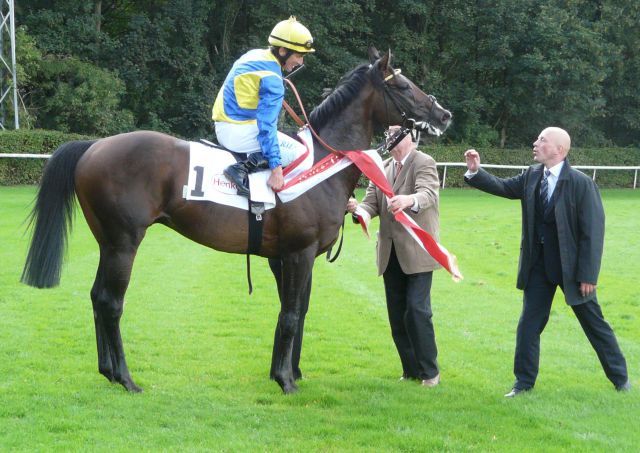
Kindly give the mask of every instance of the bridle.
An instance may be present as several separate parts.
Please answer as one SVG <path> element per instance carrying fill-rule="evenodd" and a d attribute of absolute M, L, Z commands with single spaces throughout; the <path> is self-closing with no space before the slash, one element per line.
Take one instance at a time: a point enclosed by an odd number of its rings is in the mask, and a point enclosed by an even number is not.
<path fill-rule="evenodd" d="M 417 121 L 412 118 L 408 118 L 405 111 L 401 107 L 390 91 L 388 81 L 401 73 L 401 69 L 393 69 L 391 74 L 387 76 L 382 80 L 383 86 L 383 96 L 387 118 L 387 122 L 391 125 L 390 120 L 387 98 L 388 97 L 391 102 L 400 114 L 402 118 L 402 122 L 400 130 L 402 134 L 394 134 L 394 140 L 396 139 L 396 135 L 401 136 L 392 147 L 385 149 L 391 149 L 405 136 L 410 132 L 415 141 L 416 136 L 413 134 L 425 131 L 434 135 L 439 136 L 442 132 L 428 121 Z M 283 107 L 300 127 L 307 126 L 319 143 L 329 151 L 339 155 L 343 155 L 343 151 L 338 150 L 326 143 L 312 127 L 303 106 L 302 102 L 295 86 L 288 77 L 284 77 L 284 82 L 289 85 L 301 109 L 305 122 L 301 119 L 289 105 L 286 101 L 283 101 Z M 436 107 L 437 101 L 434 95 L 428 95 L 428 99 L 432 102 L 429 114 L 431 117 Z M 415 105 L 415 98 L 412 93 L 413 104 Z"/>
<path fill-rule="evenodd" d="M 411 118 L 407 118 L 406 112 L 401 107 L 397 99 L 391 94 L 390 86 L 387 82 L 403 72 L 399 69 L 392 69 L 392 73 L 382 79 L 383 87 L 383 98 L 385 106 L 385 110 L 387 119 L 387 124 L 391 124 L 387 99 L 388 98 L 402 118 L 401 129 L 409 129 L 415 142 L 416 139 L 416 131 L 418 134 L 422 131 L 438 136 L 442 133 L 439 129 L 435 127 L 428 121 L 417 121 Z M 437 104 L 437 98 L 430 94 L 426 96 L 431 102 L 431 106 L 429 112 L 429 117 L 433 117 L 434 112 Z M 415 104 L 415 98 L 412 91 L 411 95 L 414 106 Z M 402 138 L 408 134 L 405 132 Z"/>

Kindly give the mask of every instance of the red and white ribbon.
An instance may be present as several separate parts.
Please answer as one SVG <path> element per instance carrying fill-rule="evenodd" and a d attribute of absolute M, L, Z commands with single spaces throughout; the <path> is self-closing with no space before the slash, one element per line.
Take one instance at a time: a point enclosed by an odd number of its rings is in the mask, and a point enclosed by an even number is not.
<path fill-rule="evenodd" d="M 400 211 L 393 216 L 416 241 L 420 246 L 451 274 L 454 281 L 461 281 L 463 277 L 458 267 L 456 257 L 434 239 L 429 233 L 424 230 L 410 217 L 404 211 Z M 384 193 L 388 200 L 394 196 L 393 191 L 384 173 L 380 159 L 372 159 L 370 155 L 366 153 L 355 151 L 344 151 L 345 155 Z M 359 222 L 368 237 L 368 221 L 357 210 L 356 213 Z"/>
<path fill-rule="evenodd" d="M 374 149 L 367 151 L 342 151 L 329 154 L 310 169 L 296 174 L 293 178 L 290 178 L 278 193 L 283 202 L 290 201 L 329 177 L 354 163 L 389 199 L 395 195 L 384 173 L 381 158 Z M 457 259 L 443 246 L 436 241 L 429 233 L 424 230 L 410 217 L 404 212 L 400 210 L 394 217 L 416 241 L 420 246 L 451 274 L 454 281 L 461 281 L 463 277 L 457 265 Z M 364 210 L 357 210 L 356 215 L 366 235 L 369 236 L 368 229 L 368 219 L 364 217 L 369 217 Z M 308 153 L 310 148 L 305 139 L 301 137 L 307 148 Z"/>

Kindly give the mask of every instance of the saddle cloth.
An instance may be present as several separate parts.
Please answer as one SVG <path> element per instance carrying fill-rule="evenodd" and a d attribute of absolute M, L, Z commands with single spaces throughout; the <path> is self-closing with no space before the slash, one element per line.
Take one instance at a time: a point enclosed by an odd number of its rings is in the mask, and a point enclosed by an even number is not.
<path fill-rule="evenodd" d="M 223 171 L 227 166 L 234 164 L 236 160 L 229 152 L 215 148 L 196 142 L 190 142 L 190 158 L 188 178 L 187 184 L 183 188 L 183 199 L 192 200 L 209 201 L 246 210 L 248 209 L 248 201 L 246 197 L 237 195 L 236 186 L 224 176 Z M 282 202 L 287 202 L 296 198 L 317 184 L 351 164 L 350 160 L 345 157 L 329 168 L 279 192 L 278 195 Z M 264 203 L 265 209 L 270 209 L 276 206 L 275 192 L 266 184 L 270 174 L 270 169 L 249 174 L 249 181 L 252 201 Z M 313 166 L 314 153 L 311 132 L 305 128 L 298 135 L 307 148 L 304 157 L 285 168 L 284 173 L 285 184 L 306 172 Z"/>

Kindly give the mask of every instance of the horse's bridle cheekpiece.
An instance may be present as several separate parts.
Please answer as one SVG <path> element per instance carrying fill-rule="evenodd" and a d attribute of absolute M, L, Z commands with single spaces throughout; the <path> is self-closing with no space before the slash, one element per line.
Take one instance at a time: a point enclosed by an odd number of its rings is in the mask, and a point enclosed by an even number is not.
<path fill-rule="evenodd" d="M 412 137 L 416 140 L 415 131 L 425 131 L 430 134 L 436 136 L 442 135 L 442 130 L 434 126 L 428 121 L 416 121 L 415 119 L 407 118 L 405 111 L 399 106 L 398 102 L 393 96 L 389 90 L 389 86 L 387 82 L 392 79 L 401 74 L 401 69 L 393 69 L 391 74 L 383 78 L 383 82 L 384 94 L 383 98 L 385 102 L 385 109 L 387 112 L 387 118 L 389 118 L 388 108 L 386 99 L 389 98 L 403 119 L 401 126 L 404 128 L 408 125 L 409 126 L 408 130 L 412 133 Z M 436 107 L 437 99 L 432 95 L 426 95 L 431 102 L 431 106 L 429 112 L 429 116 L 431 117 Z M 396 141 L 392 147 L 385 149 L 390 150 L 400 142 L 408 132 L 401 136 L 403 137 Z"/>

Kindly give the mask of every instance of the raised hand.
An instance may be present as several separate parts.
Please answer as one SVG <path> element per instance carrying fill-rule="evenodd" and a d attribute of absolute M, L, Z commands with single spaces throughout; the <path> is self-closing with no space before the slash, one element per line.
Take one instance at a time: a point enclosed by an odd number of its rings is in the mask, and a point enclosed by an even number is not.
<path fill-rule="evenodd" d="M 480 167 L 480 156 L 478 152 L 474 149 L 468 149 L 464 154 L 468 170 L 472 172 L 477 172 Z"/>

